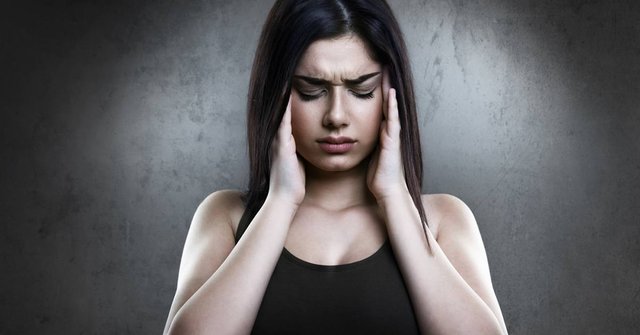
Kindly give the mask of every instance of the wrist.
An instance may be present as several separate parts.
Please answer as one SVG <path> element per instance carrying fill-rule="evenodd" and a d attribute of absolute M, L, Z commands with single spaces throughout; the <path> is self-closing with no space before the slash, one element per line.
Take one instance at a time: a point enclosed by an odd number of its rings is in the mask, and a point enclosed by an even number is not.
<path fill-rule="evenodd" d="M 270 191 L 265 199 L 265 203 L 273 204 L 283 209 L 288 209 L 296 211 L 300 205 L 304 197 L 291 196 L 277 192 Z"/>
<path fill-rule="evenodd" d="M 379 206 L 383 208 L 388 207 L 392 207 L 399 202 L 403 202 L 407 199 L 411 200 L 411 196 L 409 192 L 408 188 L 405 183 L 401 183 L 403 184 L 396 187 L 387 187 L 384 191 L 374 195 Z"/>

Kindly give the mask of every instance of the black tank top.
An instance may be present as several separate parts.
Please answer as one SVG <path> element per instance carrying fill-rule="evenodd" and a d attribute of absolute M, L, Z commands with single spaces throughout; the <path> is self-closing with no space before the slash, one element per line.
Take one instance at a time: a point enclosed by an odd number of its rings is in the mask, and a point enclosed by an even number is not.
<path fill-rule="evenodd" d="M 390 243 L 387 239 L 382 247 L 372 255 L 362 260 L 342 265 L 328 266 L 310 263 L 300 259 L 284 248 L 274 270 L 262 301 L 252 332 L 257 335 L 266 334 L 420 334 L 408 293 L 391 247 Z M 246 228 L 245 224 L 237 229 L 241 236 Z"/>

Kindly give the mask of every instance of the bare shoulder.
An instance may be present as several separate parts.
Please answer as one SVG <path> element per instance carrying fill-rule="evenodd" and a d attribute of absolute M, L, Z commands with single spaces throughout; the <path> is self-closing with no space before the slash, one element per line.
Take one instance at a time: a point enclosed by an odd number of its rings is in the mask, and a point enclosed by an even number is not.
<path fill-rule="evenodd" d="M 440 193 L 438 194 L 422 194 L 422 201 L 432 233 L 437 240 L 443 233 L 446 234 L 461 230 L 472 231 L 474 232 L 478 230 L 477 224 L 474 216 L 471 210 L 463 200 L 451 194 Z"/>
<path fill-rule="evenodd" d="M 184 273 L 190 273 L 189 277 L 210 275 L 216 268 L 215 264 L 221 263 L 235 245 L 234 228 L 243 212 L 242 194 L 238 191 L 232 190 L 222 190 L 209 194 L 198 206 L 193 217 L 185 243 L 179 277 Z"/>
<path fill-rule="evenodd" d="M 244 211 L 245 206 L 242 199 L 243 193 L 238 190 L 225 189 L 213 192 L 206 197 L 199 205 L 195 215 L 192 224 L 199 224 L 207 226 L 214 224 L 226 223 L 231 229 L 235 233 L 239 221 Z"/>

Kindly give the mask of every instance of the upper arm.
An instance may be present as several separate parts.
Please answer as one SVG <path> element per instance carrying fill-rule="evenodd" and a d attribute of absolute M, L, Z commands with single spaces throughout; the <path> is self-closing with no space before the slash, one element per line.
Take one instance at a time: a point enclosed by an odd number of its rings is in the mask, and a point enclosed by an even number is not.
<path fill-rule="evenodd" d="M 185 243 L 180 264 L 176 293 L 168 317 L 165 332 L 169 329 L 172 319 L 189 298 L 205 283 L 224 261 L 235 245 L 233 226 L 233 212 L 243 206 L 238 191 L 219 191 L 213 193 L 203 200 L 197 209 L 193 217 Z"/>
<path fill-rule="evenodd" d="M 487 256 L 478 226 L 472 211 L 461 199 L 447 194 L 435 195 L 434 204 L 440 213 L 437 228 L 436 240 L 450 262 L 465 281 L 488 306 L 494 313 L 504 327 L 504 322 L 498 301 L 493 288 Z"/>

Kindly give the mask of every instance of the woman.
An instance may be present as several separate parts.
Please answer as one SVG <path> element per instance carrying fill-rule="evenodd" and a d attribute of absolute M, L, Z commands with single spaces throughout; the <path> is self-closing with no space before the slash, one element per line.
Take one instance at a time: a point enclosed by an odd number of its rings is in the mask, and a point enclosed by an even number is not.
<path fill-rule="evenodd" d="M 252 72 L 248 109 L 248 138 L 251 174 L 248 192 L 218 191 L 207 197 L 197 209 L 184 248 L 176 293 L 164 332 L 172 334 L 419 334 L 503 334 L 507 332 L 492 285 L 484 248 L 473 214 L 461 200 L 447 194 L 420 195 L 422 164 L 411 75 L 406 50 L 399 27 L 388 5 L 382 0 L 355 1 L 343 0 L 310 1 L 276 0 L 262 32 Z"/>

